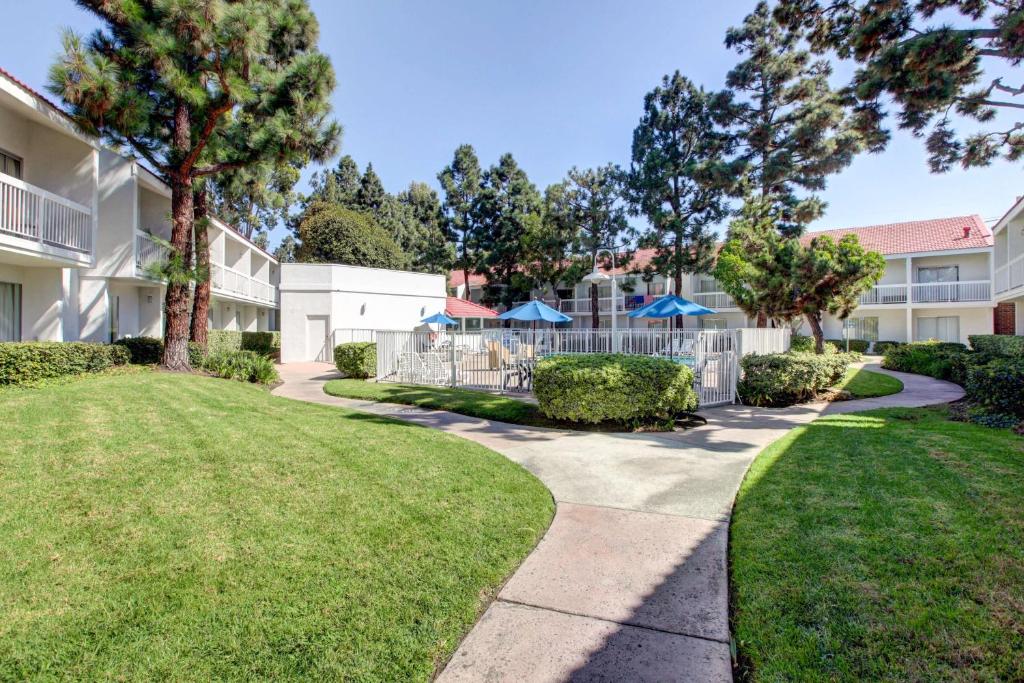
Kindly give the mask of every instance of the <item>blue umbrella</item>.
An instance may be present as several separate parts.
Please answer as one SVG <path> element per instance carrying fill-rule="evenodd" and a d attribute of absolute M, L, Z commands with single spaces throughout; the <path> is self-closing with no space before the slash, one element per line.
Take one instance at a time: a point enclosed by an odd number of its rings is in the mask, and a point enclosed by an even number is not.
<path fill-rule="evenodd" d="M 426 323 L 448 325 L 453 325 L 457 324 L 457 321 L 439 312 L 421 320 L 421 322 Z"/>
<path fill-rule="evenodd" d="M 555 323 L 560 322 L 570 322 L 572 318 L 558 311 L 538 300 L 533 300 L 503 313 L 498 316 L 499 319 L 504 320 L 533 321 L 531 322 L 543 321 Z"/>
<path fill-rule="evenodd" d="M 670 294 L 662 297 L 645 306 L 628 313 L 627 317 L 638 318 L 670 318 L 670 339 L 669 343 L 670 355 L 674 357 L 674 343 L 671 338 L 673 319 L 678 315 L 696 316 L 716 313 L 712 309 L 696 304 L 676 295 Z"/>

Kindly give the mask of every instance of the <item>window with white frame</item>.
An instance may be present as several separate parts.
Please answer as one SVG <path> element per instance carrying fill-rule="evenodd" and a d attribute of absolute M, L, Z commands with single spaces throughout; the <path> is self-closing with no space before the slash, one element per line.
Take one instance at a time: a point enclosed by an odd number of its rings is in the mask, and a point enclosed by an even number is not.
<path fill-rule="evenodd" d="M 858 339 L 868 341 L 878 341 L 879 337 L 878 333 L 879 317 L 859 317 L 846 319 L 843 329 L 843 338 Z"/>
<path fill-rule="evenodd" d="M 726 319 L 722 318 L 710 318 L 706 316 L 702 316 L 699 318 L 700 322 L 700 328 L 707 330 L 722 330 L 727 329 Z"/>
<path fill-rule="evenodd" d="M 0 172 L 13 177 L 20 179 L 22 178 L 22 166 L 23 162 L 21 158 L 0 149 Z"/>
<path fill-rule="evenodd" d="M 936 283 L 955 282 L 959 281 L 959 270 L 957 265 L 950 266 L 924 267 L 918 267 L 918 283 Z"/>
<path fill-rule="evenodd" d="M 947 342 L 960 342 L 959 321 L 959 316 L 946 316 L 942 317 L 922 317 L 917 320 L 917 341 L 936 340 Z"/>
<path fill-rule="evenodd" d="M 697 293 L 706 293 L 722 291 L 721 287 L 716 279 L 708 277 L 702 277 L 698 280 L 697 287 Z"/>

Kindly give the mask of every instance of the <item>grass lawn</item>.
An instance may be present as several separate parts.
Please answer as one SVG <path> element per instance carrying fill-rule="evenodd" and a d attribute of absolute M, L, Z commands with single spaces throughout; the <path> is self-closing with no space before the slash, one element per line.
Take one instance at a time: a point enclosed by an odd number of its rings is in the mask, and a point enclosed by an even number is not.
<path fill-rule="evenodd" d="M 849 368 L 845 376 L 834 388 L 848 390 L 854 399 L 884 396 L 900 392 L 903 388 L 903 384 L 899 379 L 882 373 L 856 368 Z"/>
<path fill-rule="evenodd" d="M 522 425 L 549 427 L 587 428 L 587 425 L 568 425 L 544 417 L 536 405 L 517 399 L 474 390 L 440 387 L 369 382 L 355 379 L 329 380 L 325 385 L 325 392 L 331 395 L 342 397 L 417 406 L 434 409 L 439 409 L 475 417 Z"/>
<path fill-rule="evenodd" d="M 881 410 L 823 418 L 791 432 L 759 454 L 741 486 L 731 526 L 730 553 L 734 627 L 741 667 L 749 680 L 1024 680 L 1024 489 L 1024 439 L 1010 432 L 946 420 L 946 408 Z"/>
<path fill-rule="evenodd" d="M 0 392 L 4 415 L 0 462 L 0 680 L 40 679 L 215 680 L 279 679 L 384 681 L 427 680 L 451 653 L 501 582 L 533 547 L 550 522 L 554 507 L 548 491 L 525 470 L 479 445 L 435 431 L 342 410 L 281 399 L 250 385 L 206 377 L 151 373 L 91 378 L 59 386 Z"/>

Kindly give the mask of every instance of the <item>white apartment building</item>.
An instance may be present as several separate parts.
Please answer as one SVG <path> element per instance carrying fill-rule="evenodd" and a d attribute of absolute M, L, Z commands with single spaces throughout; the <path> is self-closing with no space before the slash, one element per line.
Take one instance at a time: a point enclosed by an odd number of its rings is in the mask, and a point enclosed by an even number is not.
<path fill-rule="evenodd" d="M 82 134 L 60 108 L 0 69 L 0 341 L 29 340 L 109 342 L 126 336 L 162 336 L 165 287 L 151 267 L 165 257 L 164 249 L 152 237 L 170 240 L 171 191 L 160 178 L 137 162 L 102 148 L 97 139 Z M 279 265 L 277 260 L 216 218 L 209 229 L 211 265 L 211 299 L 209 322 L 211 329 L 262 331 L 277 329 Z"/>
<path fill-rule="evenodd" d="M 995 266 L 994 293 L 996 305 L 995 324 L 997 334 L 1009 334 L 1024 335 L 1024 197 L 1019 197 L 1014 204 L 993 228 L 994 238 L 994 260 Z"/>
<path fill-rule="evenodd" d="M 32 340 L 61 341 L 78 339 L 78 310 L 67 303 L 73 293 L 72 272 L 95 265 L 98 212 L 99 141 L 83 134 L 60 109 L 4 71 L 0 70 L 0 341 Z"/>
<path fill-rule="evenodd" d="M 871 341 L 907 341 L 934 339 L 966 343 L 971 334 L 990 334 L 993 330 L 993 276 L 992 233 L 977 215 L 808 233 L 804 239 L 809 240 L 822 233 L 838 238 L 848 233 L 855 233 L 863 246 L 885 256 L 886 270 L 880 283 L 862 296 L 860 306 L 846 324 L 828 315 L 824 321 L 825 337 L 839 339 L 847 329 L 851 337 Z M 613 307 L 617 314 L 616 327 L 663 327 L 665 321 L 626 318 L 626 313 L 672 290 L 671 281 L 657 276 L 649 284 L 630 272 L 644 268 L 652 256 L 651 250 L 639 250 L 626 268 L 613 271 L 618 293 L 613 304 L 611 283 L 599 287 L 600 327 L 610 329 Z M 695 275 L 685 278 L 681 296 L 716 311 L 714 315 L 684 318 L 684 329 L 729 329 L 749 326 L 753 324 L 710 275 Z M 538 292 L 537 297 L 573 317 L 572 327 L 589 328 L 591 324 L 589 282 L 558 290 L 557 298 L 550 292 Z M 471 300 L 480 302 L 485 278 L 473 275 L 469 283 Z M 465 290 L 462 272 L 452 271 L 450 285 L 460 297 Z M 807 335 L 810 331 L 797 320 L 793 327 Z"/>

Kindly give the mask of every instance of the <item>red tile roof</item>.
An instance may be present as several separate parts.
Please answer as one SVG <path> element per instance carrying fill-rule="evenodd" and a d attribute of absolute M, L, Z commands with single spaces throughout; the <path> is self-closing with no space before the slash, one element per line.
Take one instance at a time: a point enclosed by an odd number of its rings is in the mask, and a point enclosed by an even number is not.
<path fill-rule="evenodd" d="M 446 314 L 451 317 L 456 318 L 493 318 L 498 316 L 497 312 L 479 304 L 470 301 L 448 296 L 446 303 Z"/>
<path fill-rule="evenodd" d="M 837 239 L 849 234 L 856 234 L 862 247 L 888 255 L 984 248 L 994 245 L 991 231 L 978 214 L 944 218 L 813 232 L 805 234 L 800 240 L 805 243 L 818 236 L 826 234 Z"/>
<path fill-rule="evenodd" d="M 464 283 L 464 274 L 462 270 L 451 270 L 449 277 L 451 287 L 458 287 Z M 480 286 L 486 283 L 486 276 L 470 273 L 469 278 L 470 286 Z"/>

